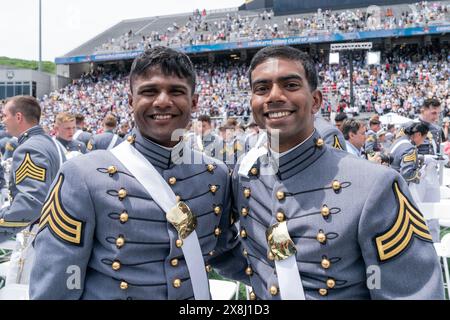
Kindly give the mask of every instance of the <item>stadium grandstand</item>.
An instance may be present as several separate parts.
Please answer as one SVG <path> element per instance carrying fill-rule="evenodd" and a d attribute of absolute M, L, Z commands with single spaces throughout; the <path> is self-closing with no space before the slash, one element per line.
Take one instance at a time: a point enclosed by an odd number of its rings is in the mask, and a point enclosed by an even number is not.
<path fill-rule="evenodd" d="M 112 111 L 117 113 L 123 121 L 129 121 L 126 76 L 133 58 L 147 48 L 159 45 L 169 46 L 188 53 L 197 66 L 201 113 L 206 113 L 220 120 L 232 116 L 247 121 L 251 119 L 248 101 L 248 82 L 246 76 L 246 64 L 260 47 L 271 45 L 292 45 L 310 53 L 317 62 L 324 99 L 323 112 L 346 111 L 350 113 L 399 111 L 403 115 L 413 115 L 426 95 L 437 95 L 449 106 L 448 96 L 450 1 L 406 3 L 364 7 L 355 4 L 354 8 L 343 9 L 331 2 L 325 7 L 306 12 L 287 14 L 277 14 L 278 1 L 253 1 L 240 7 L 212 11 L 196 10 L 192 12 L 122 21 L 62 57 L 56 58 L 58 75 L 70 78 L 73 84 L 42 97 L 42 102 L 48 115 L 48 124 L 52 124 L 54 111 L 70 110 L 85 113 L 91 129 L 95 131 L 104 114 Z M 354 91 L 350 85 L 350 64 L 348 55 L 343 54 L 339 64 L 329 64 L 330 44 L 356 41 L 371 41 L 372 50 L 381 52 L 381 59 L 377 65 L 367 65 L 366 50 L 355 51 L 352 61 Z M 351 90 L 354 96 L 354 104 L 350 103 Z"/>

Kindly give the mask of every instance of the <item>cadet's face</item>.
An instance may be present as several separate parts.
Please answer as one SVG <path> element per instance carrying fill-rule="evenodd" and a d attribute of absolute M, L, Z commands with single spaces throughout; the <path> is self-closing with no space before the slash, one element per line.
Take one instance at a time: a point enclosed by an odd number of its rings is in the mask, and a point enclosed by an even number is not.
<path fill-rule="evenodd" d="M 140 131 L 143 135 L 160 144 L 167 147 L 172 147 L 178 143 L 177 137 L 171 137 L 175 130 L 179 129 L 183 129 L 188 125 L 193 107 L 195 108 L 197 104 L 197 95 L 193 95 L 187 79 L 164 75 L 159 69 L 152 68 L 147 74 L 136 79 L 133 84 L 133 93 L 129 100 L 133 110 L 136 124 Z"/>
<path fill-rule="evenodd" d="M 322 102 L 322 96 L 319 90 L 311 91 L 305 73 L 303 66 L 298 62 L 276 58 L 270 58 L 257 66 L 252 73 L 252 91 L 251 104 L 255 120 L 259 127 L 267 129 L 268 133 L 275 134 L 275 130 L 279 130 L 279 152 L 283 152 L 295 146 L 306 139 L 312 133 L 314 126 L 314 119 L 313 115 L 318 111 Z"/>
<path fill-rule="evenodd" d="M 365 142 L 366 137 L 365 136 L 366 131 L 366 127 L 361 126 L 357 132 L 356 134 L 355 134 L 351 132 L 349 134 L 350 141 L 354 146 L 358 148 L 362 148 Z"/>
<path fill-rule="evenodd" d="M 423 120 L 430 123 L 435 123 L 438 121 L 441 110 L 441 108 L 439 107 L 431 107 L 427 108 L 423 108 L 422 115 Z"/>
<path fill-rule="evenodd" d="M 73 140 L 73 136 L 76 130 L 76 124 L 75 120 L 71 121 L 67 121 L 55 126 L 56 134 L 56 136 L 67 141 L 71 141 Z"/>
<path fill-rule="evenodd" d="M 419 132 L 417 132 L 413 134 L 412 139 L 417 147 L 423 144 L 427 136 L 427 134 L 423 135 Z"/>
<path fill-rule="evenodd" d="M 20 133 L 18 129 L 18 120 L 16 116 L 17 115 L 12 114 L 10 110 L 12 106 L 12 102 L 8 102 L 4 107 L 2 111 L 3 117 L 2 121 L 5 127 L 5 129 L 10 135 L 18 137 L 17 136 L 21 134 Z"/>

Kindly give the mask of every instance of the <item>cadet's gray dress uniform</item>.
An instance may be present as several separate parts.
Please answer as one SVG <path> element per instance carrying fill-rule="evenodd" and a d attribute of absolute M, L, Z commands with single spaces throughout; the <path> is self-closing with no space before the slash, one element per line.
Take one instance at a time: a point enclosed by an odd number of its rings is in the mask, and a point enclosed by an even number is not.
<path fill-rule="evenodd" d="M 409 136 L 403 136 L 396 140 L 392 146 L 391 150 L 395 151 L 390 153 L 393 159 L 391 167 L 402 175 L 402 176 L 408 183 L 411 182 L 415 183 L 419 182 L 420 178 L 419 171 L 420 169 L 418 161 L 418 156 L 417 147 L 411 143 Z"/>
<path fill-rule="evenodd" d="M 423 120 L 419 117 L 419 121 L 424 124 L 429 128 L 429 132 L 423 144 L 418 147 L 418 153 L 424 155 L 434 155 L 440 152 L 440 145 L 443 139 L 443 133 L 442 128 L 435 124 L 430 123 Z"/>
<path fill-rule="evenodd" d="M 93 135 L 93 134 L 87 131 L 86 131 L 79 129 L 78 129 L 74 135 L 73 138 L 75 140 L 77 140 L 83 142 L 87 147 L 88 142 L 89 142 Z"/>
<path fill-rule="evenodd" d="M 12 137 L 6 142 L 5 147 L 5 151 L 3 155 L 3 159 L 5 160 L 9 158 L 12 158 L 15 150 L 17 149 L 18 145 L 19 145 L 18 140 L 16 137 Z"/>
<path fill-rule="evenodd" d="M 167 221 L 164 213 L 130 172 L 108 151 L 99 150 L 79 157 L 64 164 L 46 201 L 40 222 L 40 229 L 35 242 L 36 258 L 30 280 L 30 295 L 32 299 L 193 299 L 193 291 L 191 281 L 181 248 L 183 244 L 173 226 Z M 190 153 L 197 159 L 202 159 L 200 164 L 175 164 L 188 150 L 182 142 L 171 150 L 160 146 L 143 137 L 137 130 L 127 139 L 157 170 L 172 189 L 197 217 L 198 224 L 196 230 L 205 264 L 197 267 L 211 271 L 211 264 L 223 274 L 234 278 L 233 270 L 243 269 L 231 256 L 234 251 L 229 250 L 239 245 L 236 228 L 231 228 L 230 203 L 230 179 L 226 166 L 196 151 Z M 81 273 L 81 289 L 69 290 L 65 282 L 69 276 L 65 271 L 73 265 L 79 266 Z"/>
<path fill-rule="evenodd" d="M 346 151 L 346 144 L 345 139 L 341 131 L 326 120 L 320 116 L 315 115 L 314 125 L 317 130 L 327 145 L 329 145 L 337 149 Z"/>
<path fill-rule="evenodd" d="M 108 150 L 108 148 L 112 149 L 114 147 L 123 142 L 123 138 L 121 138 L 116 134 L 111 131 L 106 131 L 106 132 L 92 136 L 87 145 L 87 149 L 88 151 L 99 150 Z M 112 143 L 114 138 L 114 143 Z"/>
<path fill-rule="evenodd" d="M 381 150 L 381 147 L 378 141 L 377 134 L 376 132 L 370 129 L 366 132 L 366 139 L 364 147 L 364 151 L 366 155 L 370 155 Z"/>
<path fill-rule="evenodd" d="M 64 149 L 62 151 L 65 153 L 72 151 L 76 151 L 85 154 L 87 150 L 86 146 L 83 142 L 76 140 L 67 141 L 67 140 L 57 137 L 56 136 L 57 141 L 61 144 Z"/>
<path fill-rule="evenodd" d="M 268 228 L 280 222 L 286 221 L 289 234 L 296 247 L 296 259 L 305 293 L 306 299 L 443 299 L 443 288 L 440 264 L 423 217 L 412 201 L 408 188 L 403 178 L 391 169 L 359 159 L 345 152 L 328 147 L 315 131 L 312 137 L 279 158 L 279 169 L 275 169 L 276 174 L 266 174 L 274 164 L 274 155 L 270 151 L 265 155 L 261 156 L 249 173 L 249 178 L 239 176 L 237 166 L 233 176 L 233 192 L 237 210 L 240 214 L 240 233 L 248 266 L 245 271 L 250 278 L 252 288 L 251 299 L 280 299 L 280 290 L 274 266 L 274 254 L 269 250 L 266 235 Z M 369 290 L 365 282 L 374 269 L 379 271 L 380 283 L 374 284 L 377 289 Z"/>
<path fill-rule="evenodd" d="M 52 182 L 56 176 L 60 165 L 60 160 L 57 149 L 50 136 L 49 137 L 39 125 L 31 128 L 21 135 L 18 140 L 19 145 L 14 153 L 12 165 L 13 179 L 10 188 L 10 193 L 12 197 L 12 201 L 10 206 L 0 211 L 0 241 L 3 241 L 17 233 L 38 219 L 46 196 Z"/>

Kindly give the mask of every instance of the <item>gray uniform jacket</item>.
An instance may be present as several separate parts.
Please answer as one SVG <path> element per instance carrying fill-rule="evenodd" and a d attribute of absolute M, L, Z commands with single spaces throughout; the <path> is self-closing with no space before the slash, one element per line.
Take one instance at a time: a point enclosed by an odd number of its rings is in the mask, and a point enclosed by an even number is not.
<path fill-rule="evenodd" d="M 92 138 L 93 134 L 87 131 L 84 131 L 80 129 L 78 129 L 74 136 L 74 140 L 77 140 L 83 142 L 86 146 L 91 138 Z M 82 132 L 79 132 L 80 131 Z"/>
<path fill-rule="evenodd" d="M 74 140 L 68 141 L 58 137 L 56 139 L 61 143 L 64 148 L 63 152 L 65 153 L 68 152 L 73 151 L 77 151 L 84 154 L 87 150 L 86 146 L 83 142 L 76 140 Z"/>
<path fill-rule="evenodd" d="M 345 139 L 342 133 L 338 128 L 334 126 L 322 117 L 316 115 L 315 118 L 314 125 L 317 130 L 327 145 L 329 145 L 337 149 L 346 151 L 346 144 Z"/>
<path fill-rule="evenodd" d="M 52 182 L 56 176 L 59 169 L 60 163 L 59 155 L 55 145 L 50 136 L 49 137 L 39 125 L 31 128 L 21 135 L 18 141 L 19 145 L 15 151 L 13 157 L 12 167 L 13 177 L 10 189 L 10 193 L 12 197 L 12 201 L 10 206 L 5 208 L 0 211 L 0 241 L 3 241 L 25 228 L 38 219 L 46 196 Z"/>
<path fill-rule="evenodd" d="M 403 136 L 395 141 L 391 149 L 395 152 L 391 152 L 392 160 L 391 167 L 402 175 L 402 176 L 407 182 L 411 182 L 418 183 L 420 179 L 419 172 L 420 169 L 418 163 L 418 152 L 416 146 L 412 144 L 408 136 Z"/>
<path fill-rule="evenodd" d="M 307 299 L 443 299 L 443 288 L 440 264 L 427 226 L 423 217 L 412 200 L 404 179 L 392 169 L 359 159 L 347 153 L 327 146 L 316 132 L 313 136 L 280 158 L 278 169 L 270 151 L 258 159 L 248 178 L 239 176 L 237 166 L 233 176 L 233 191 L 236 209 L 240 214 L 240 234 L 248 264 L 246 271 L 250 278 L 252 289 L 251 298 L 268 299 L 280 299 L 279 286 L 273 260 L 274 256 L 268 249 L 266 233 L 269 227 L 281 221 L 286 221 L 289 234 L 296 247 L 296 259 Z M 267 171 L 273 167 L 276 174 Z"/>
<path fill-rule="evenodd" d="M 189 274 L 176 231 L 166 218 L 165 214 L 135 178 L 109 151 L 97 150 L 64 163 L 43 208 L 39 232 L 35 241 L 36 259 L 31 273 L 30 298 L 36 299 L 193 299 L 193 291 Z M 230 178 L 226 165 L 193 150 L 196 159 L 202 159 L 198 164 L 174 164 L 175 160 L 189 151 L 182 142 L 170 151 L 144 138 L 137 130 L 134 134 L 127 139 L 141 153 L 146 157 L 197 217 L 198 224 L 196 229 L 205 264 L 197 267 L 211 269 L 211 265 L 224 275 L 235 278 L 243 267 L 245 262 L 240 254 L 239 242 L 236 228 L 231 226 L 230 205 Z M 80 287 L 67 285 L 71 270 L 77 270 Z"/>
<path fill-rule="evenodd" d="M 92 136 L 87 145 L 87 149 L 89 153 L 89 151 L 98 150 L 107 150 L 111 143 L 113 138 L 117 136 L 116 142 L 112 145 L 112 148 L 116 146 L 122 142 L 124 138 L 121 138 L 117 135 L 110 131 L 108 131 L 103 133 Z"/>

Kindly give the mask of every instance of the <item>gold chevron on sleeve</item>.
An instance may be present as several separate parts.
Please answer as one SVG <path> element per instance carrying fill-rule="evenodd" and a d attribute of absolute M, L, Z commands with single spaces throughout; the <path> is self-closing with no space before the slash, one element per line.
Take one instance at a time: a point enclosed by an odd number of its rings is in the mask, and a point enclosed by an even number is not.
<path fill-rule="evenodd" d="M 15 174 L 15 181 L 16 185 L 18 184 L 28 177 L 28 178 L 33 179 L 39 181 L 45 181 L 46 171 L 46 169 L 38 166 L 33 162 L 31 158 L 30 153 L 26 153 L 25 159 L 23 161 L 16 171 Z"/>
<path fill-rule="evenodd" d="M 81 245 L 83 222 L 75 219 L 66 212 L 63 207 L 60 199 L 60 192 L 62 184 L 64 180 L 64 175 L 61 174 L 43 207 L 39 225 L 39 232 L 43 230 L 45 227 L 49 227 L 51 231 L 58 239 L 73 245 Z"/>
<path fill-rule="evenodd" d="M 334 135 L 334 140 L 333 147 L 337 149 L 343 150 L 343 148 L 340 143 L 338 138 L 337 135 Z"/>
<path fill-rule="evenodd" d="M 417 154 L 416 151 L 412 151 L 414 152 L 403 157 L 403 161 L 406 162 L 416 162 L 417 158 Z"/>
<path fill-rule="evenodd" d="M 397 218 L 393 226 L 385 233 L 375 238 L 376 245 L 380 261 L 387 261 L 403 253 L 409 246 L 414 236 L 422 240 L 431 242 L 432 238 L 423 216 L 410 202 L 400 189 L 397 180 L 393 184 L 393 190 L 398 202 L 398 209 Z"/>

